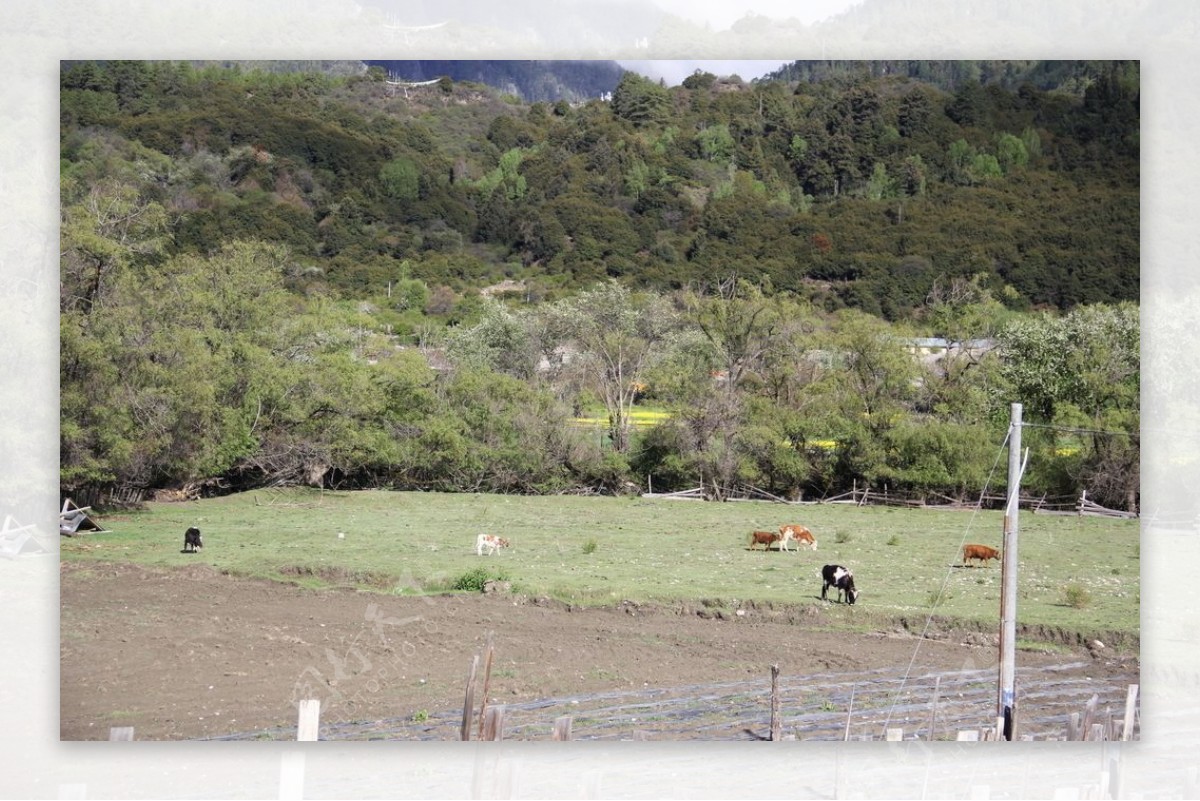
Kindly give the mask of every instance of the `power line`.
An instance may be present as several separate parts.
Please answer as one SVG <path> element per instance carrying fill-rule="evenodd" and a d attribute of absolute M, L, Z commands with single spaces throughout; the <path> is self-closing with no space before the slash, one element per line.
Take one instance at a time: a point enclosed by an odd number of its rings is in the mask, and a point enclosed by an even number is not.
<path fill-rule="evenodd" d="M 1012 427 L 1010 424 L 1003 442 L 997 449 L 996 458 L 980 492 L 980 496 L 967 522 L 954 557 L 948 566 L 936 595 L 932 600 L 921 632 L 914 647 L 912 657 L 894 694 L 886 715 L 884 724 L 885 728 L 890 724 L 894 712 L 900 701 L 901 695 L 907 685 L 920 651 L 921 644 L 925 641 L 935 613 L 937 605 L 945 595 L 957 559 L 981 512 L 984 498 L 1012 437 Z"/>
<path fill-rule="evenodd" d="M 1040 424 L 1023 422 L 1021 424 L 1023 428 L 1040 428 L 1069 433 L 1101 434 L 1115 436 L 1136 436 L 1141 432 L 1118 431 L 1061 426 L 1046 424 Z"/>

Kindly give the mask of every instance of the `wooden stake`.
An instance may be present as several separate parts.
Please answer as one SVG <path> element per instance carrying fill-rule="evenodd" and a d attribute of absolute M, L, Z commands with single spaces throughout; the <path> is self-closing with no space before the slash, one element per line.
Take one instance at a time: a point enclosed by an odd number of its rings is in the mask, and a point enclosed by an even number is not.
<path fill-rule="evenodd" d="M 1094 694 L 1088 702 L 1085 708 L 1080 728 L 1080 739 L 1085 740 L 1089 739 L 1090 734 L 1094 720 L 1099 699 L 1098 694 Z"/>
<path fill-rule="evenodd" d="M 849 702 L 845 727 L 844 734 L 844 741 L 849 741 L 849 733 L 856 685 L 852 685 L 851 696 Z"/>
<path fill-rule="evenodd" d="M 466 686 L 462 721 L 460 732 L 460 740 L 465 741 L 470 741 L 470 728 L 474 702 L 473 701 L 476 673 L 478 667 L 479 659 L 478 655 L 473 655 Z"/>
<path fill-rule="evenodd" d="M 770 739 L 777 742 L 781 740 L 780 700 L 778 687 L 779 665 L 771 665 L 771 696 L 770 719 Z"/>
<path fill-rule="evenodd" d="M 494 651 L 493 644 L 493 636 L 494 632 L 489 631 L 486 641 L 484 662 L 485 662 L 483 692 L 483 696 L 480 703 L 479 726 L 479 732 L 481 737 L 483 732 L 485 712 L 487 708 L 490 683 L 490 675 Z"/>
<path fill-rule="evenodd" d="M 481 739 L 487 741 L 499 741 L 503 739 L 504 714 L 505 707 L 501 705 L 489 709 L 485 719 L 485 723 Z"/>
<path fill-rule="evenodd" d="M 1136 701 L 1139 689 L 1139 685 L 1133 684 L 1129 686 L 1125 705 L 1124 722 L 1123 730 L 1120 739 L 1123 741 L 1128 741 L 1132 738 L 1134 721 L 1136 708 Z"/>
<path fill-rule="evenodd" d="M 552 736 L 553 741 L 570 741 L 572 738 L 572 726 L 573 718 L 569 715 L 559 716 L 555 721 Z"/>
<path fill-rule="evenodd" d="M 928 740 L 931 742 L 935 740 L 935 727 L 938 698 L 940 687 L 940 675 L 935 678 L 935 685 L 932 698 Z"/>

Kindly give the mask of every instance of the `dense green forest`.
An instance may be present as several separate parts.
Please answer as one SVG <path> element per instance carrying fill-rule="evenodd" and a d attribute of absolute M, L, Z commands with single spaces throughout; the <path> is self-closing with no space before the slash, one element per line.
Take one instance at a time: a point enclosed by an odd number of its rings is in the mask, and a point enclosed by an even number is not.
<path fill-rule="evenodd" d="M 81 62 L 64 65 L 61 78 L 61 479 L 64 493 L 101 497 L 119 487 L 222 490 L 275 483 L 536 492 L 684 488 L 703 478 L 716 495 L 747 485 L 789 497 L 832 494 L 856 483 L 964 497 L 1004 480 L 990 475 L 1012 401 L 1026 403 L 1031 490 L 1136 506 L 1138 480 L 1138 88 L 1136 63 L 1059 62 L 1056 71 L 1022 62 L 1021 75 L 1062 75 L 1062 82 L 980 83 L 1002 67 L 937 67 L 785 76 L 753 83 L 698 72 L 673 89 L 627 71 L 607 101 L 529 103 L 484 85 L 445 79 L 424 88 L 394 85 L 381 70 L 279 71 L 160 62 Z M 934 359 L 913 353 L 914 336 L 942 337 Z M 644 408 L 657 411 L 656 426 L 631 424 Z"/>

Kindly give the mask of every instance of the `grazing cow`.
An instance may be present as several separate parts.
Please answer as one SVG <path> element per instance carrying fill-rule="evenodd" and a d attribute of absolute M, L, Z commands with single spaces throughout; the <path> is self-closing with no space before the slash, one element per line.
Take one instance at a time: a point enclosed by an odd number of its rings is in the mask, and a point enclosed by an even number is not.
<path fill-rule="evenodd" d="M 489 550 L 489 555 L 494 555 L 498 549 L 510 547 L 510 542 L 506 539 L 495 535 L 487 534 L 479 534 L 476 543 L 476 549 L 477 555 L 482 556 L 485 548 Z"/>
<path fill-rule="evenodd" d="M 807 543 L 814 552 L 817 548 L 817 542 L 813 534 L 807 527 L 797 524 L 789 524 L 780 527 L 780 532 L 784 539 L 785 543 L 789 540 L 793 540 L 799 543 Z"/>
<path fill-rule="evenodd" d="M 836 587 L 838 591 L 838 601 L 841 602 L 844 594 L 846 603 L 851 605 L 855 603 L 859 593 L 855 586 L 853 576 L 850 570 L 840 565 L 825 565 L 822 570 L 823 584 L 821 595 L 822 600 L 826 600 L 826 593 L 829 587 Z"/>
<path fill-rule="evenodd" d="M 195 552 L 203 548 L 201 532 L 197 527 L 190 527 L 185 531 L 183 552 Z"/>
<path fill-rule="evenodd" d="M 786 547 L 786 541 L 782 540 L 782 535 L 776 532 L 760 531 L 754 531 L 750 533 L 749 546 L 752 551 L 756 545 L 761 544 L 764 546 L 764 550 L 768 550 L 773 543 L 780 542 L 782 547 Z"/>
<path fill-rule="evenodd" d="M 967 564 L 969 559 L 975 559 L 983 563 L 990 559 L 999 559 L 1000 555 L 999 551 L 986 545 L 972 544 L 968 544 L 963 547 L 963 564 Z"/>

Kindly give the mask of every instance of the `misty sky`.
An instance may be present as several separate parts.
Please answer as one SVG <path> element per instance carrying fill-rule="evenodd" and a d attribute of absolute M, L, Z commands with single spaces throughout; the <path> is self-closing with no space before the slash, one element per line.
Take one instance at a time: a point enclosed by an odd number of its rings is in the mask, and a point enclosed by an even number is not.
<path fill-rule="evenodd" d="M 713 31 L 727 30 L 738 20 L 750 14 L 759 15 L 781 20 L 794 19 L 806 24 L 810 24 L 840 14 L 863 0 L 739 0 L 651 0 L 651 4 L 667 12 L 701 25 L 708 24 Z"/>
<path fill-rule="evenodd" d="M 740 61 L 735 60 L 717 61 L 682 60 L 676 61 L 647 61 L 619 60 L 620 64 L 627 69 L 656 80 L 662 77 L 670 87 L 678 84 L 697 69 L 722 77 L 736 74 L 746 82 L 777 69 L 780 65 L 791 62 L 780 60 L 770 60 Z"/>
<path fill-rule="evenodd" d="M 758 15 L 780 20 L 794 19 L 808 25 L 841 14 L 863 0 L 711 0 L 647 0 L 647 4 L 699 25 L 706 25 L 713 31 L 727 30 L 737 21 L 749 15 Z M 653 79 L 663 78 L 669 85 L 677 85 L 697 69 L 723 77 L 735 74 L 748 81 L 773 71 L 787 60 L 704 61 L 646 61 L 622 60 L 620 65 Z"/>

